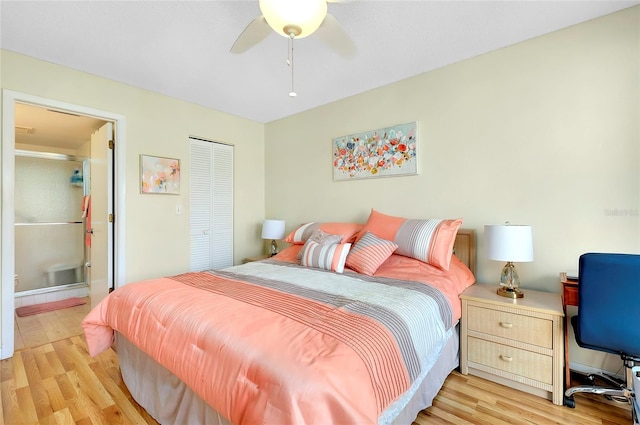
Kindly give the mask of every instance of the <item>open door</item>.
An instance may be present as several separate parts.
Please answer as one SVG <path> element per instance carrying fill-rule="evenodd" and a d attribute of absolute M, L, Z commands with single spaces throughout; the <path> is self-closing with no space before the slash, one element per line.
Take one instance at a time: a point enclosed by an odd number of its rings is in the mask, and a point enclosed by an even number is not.
<path fill-rule="evenodd" d="M 103 142 L 95 144 L 95 151 L 82 156 L 95 156 L 95 161 L 87 167 L 89 175 L 92 166 L 103 167 L 103 172 L 94 171 L 94 177 L 103 175 L 102 190 L 94 186 L 93 190 L 96 200 L 106 206 L 101 211 L 94 201 L 92 213 L 92 221 L 94 233 L 91 237 L 91 247 L 103 249 L 104 255 L 87 253 L 87 263 L 92 257 L 95 265 L 92 279 L 87 272 L 87 282 L 93 283 L 94 293 L 90 293 L 94 304 L 103 298 L 109 291 L 110 286 L 117 287 L 125 284 L 126 232 L 125 194 L 126 190 L 126 119 L 124 115 L 14 91 L 3 88 L 1 100 L 2 106 L 0 113 L 2 124 L 0 128 L 0 172 L 1 178 L 0 227 L 2 236 L 0 250 L 1 277 L 0 294 L 0 359 L 11 358 L 14 353 L 15 308 L 14 295 L 15 272 L 14 207 L 15 104 L 19 102 L 98 118 L 110 122 L 109 128 L 103 129 L 103 136 L 96 134 L 96 139 Z M 117 153 L 109 147 L 109 139 L 117 141 L 119 145 Z M 109 215 L 117 210 L 118 221 L 109 221 Z M 89 188 L 92 180 L 88 176 Z"/>
<path fill-rule="evenodd" d="M 90 173 L 89 185 L 90 203 L 88 218 L 90 222 L 86 227 L 87 256 L 88 260 L 86 269 L 92 308 L 100 302 L 113 288 L 113 201 L 112 197 L 113 189 L 113 124 L 108 122 L 91 136 Z"/>

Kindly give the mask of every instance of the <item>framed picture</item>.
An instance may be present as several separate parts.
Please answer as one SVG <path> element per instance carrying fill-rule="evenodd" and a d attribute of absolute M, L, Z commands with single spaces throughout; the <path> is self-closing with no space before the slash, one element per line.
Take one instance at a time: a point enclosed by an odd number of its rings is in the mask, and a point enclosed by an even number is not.
<path fill-rule="evenodd" d="M 180 163 L 179 159 L 161 157 L 146 155 L 140 155 L 140 187 L 141 193 L 156 194 L 179 194 L 180 188 Z"/>
<path fill-rule="evenodd" d="M 384 177 L 414 175 L 418 173 L 417 156 L 418 141 L 417 136 L 417 122 L 412 122 L 355 134 L 333 138 L 333 181 L 339 181 L 377 177 Z"/>

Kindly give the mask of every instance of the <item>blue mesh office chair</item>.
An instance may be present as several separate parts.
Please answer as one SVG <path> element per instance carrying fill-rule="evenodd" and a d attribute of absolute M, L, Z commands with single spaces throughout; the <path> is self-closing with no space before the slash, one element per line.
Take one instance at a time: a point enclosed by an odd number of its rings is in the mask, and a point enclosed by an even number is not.
<path fill-rule="evenodd" d="M 627 370 L 627 383 L 619 383 L 613 388 L 583 385 L 566 389 L 564 403 L 568 407 L 575 407 L 574 394 L 582 392 L 599 394 L 616 398 L 624 398 L 631 402 L 634 396 L 633 390 L 627 385 L 631 385 L 631 369 L 636 363 L 640 364 L 640 255 L 601 253 L 587 253 L 579 257 L 579 290 L 578 315 L 573 317 L 571 321 L 575 332 L 577 344 L 581 347 L 620 355 Z"/>

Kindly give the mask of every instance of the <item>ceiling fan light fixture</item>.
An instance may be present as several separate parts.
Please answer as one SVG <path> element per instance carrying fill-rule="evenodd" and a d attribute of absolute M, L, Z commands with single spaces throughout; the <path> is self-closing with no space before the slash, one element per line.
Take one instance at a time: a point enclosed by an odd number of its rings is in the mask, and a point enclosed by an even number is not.
<path fill-rule="evenodd" d="M 317 30 L 327 15 L 327 5 L 326 0 L 259 0 L 259 5 L 262 13 L 266 21 L 273 30 L 279 34 L 286 37 L 290 37 L 293 29 L 293 35 L 297 38 L 303 38 L 310 35 Z"/>

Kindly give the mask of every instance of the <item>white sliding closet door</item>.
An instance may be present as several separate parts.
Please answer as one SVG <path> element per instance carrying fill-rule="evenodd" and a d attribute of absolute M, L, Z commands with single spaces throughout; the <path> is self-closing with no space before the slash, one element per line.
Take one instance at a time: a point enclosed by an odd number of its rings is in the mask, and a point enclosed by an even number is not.
<path fill-rule="evenodd" d="M 190 271 L 199 271 L 233 266 L 233 146 L 203 140 L 195 138 L 189 138 L 190 144 L 190 224 L 191 248 Z"/>

